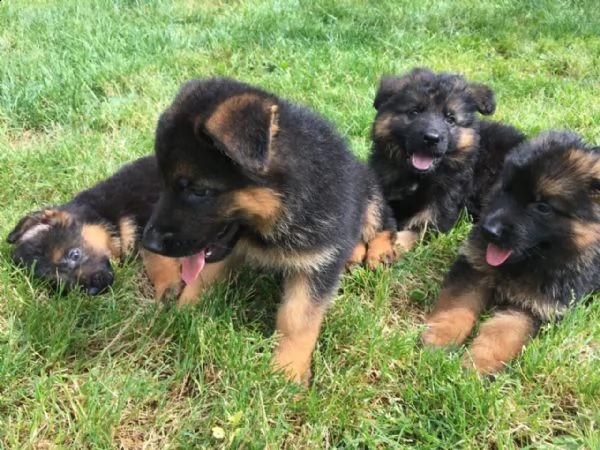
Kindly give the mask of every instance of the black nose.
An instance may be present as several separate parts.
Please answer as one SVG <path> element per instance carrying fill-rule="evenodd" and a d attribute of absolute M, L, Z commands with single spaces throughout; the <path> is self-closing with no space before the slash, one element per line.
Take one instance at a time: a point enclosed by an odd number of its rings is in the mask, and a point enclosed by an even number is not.
<path fill-rule="evenodd" d="M 165 244 L 165 240 L 172 238 L 172 233 L 161 233 L 156 230 L 153 226 L 147 225 L 144 231 L 142 238 L 142 244 L 144 248 L 152 252 L 161 254 L 164 250 Z"/>
<path fill-rule="evenodd" d="M 484 219 L 481 225 L 482 229 L 487 236 L 487 237 L 495 239 L 499 239 L 503 233 L 504 227 L 501 221 L 495 218 L 487 218 L 489 219 Z"/>
<path fill-rule="evenodd" d="M 92 276 L 88 285 L 83 288 L 89 295 L 97 295 L 102 293 L 106 291 L 109 286 L 111 286 L 114 280 L 114 275 L 111 269 L 110 271 L 104 271 L 96 273 Z"/>
<path fill-rule="evenodd" d="M 439 133 L 434 131 L 426 131 L 423 137 L 424 141 L 427 145 L 432 145 L 436 144 L 440 142 L 441 138 Z"/>

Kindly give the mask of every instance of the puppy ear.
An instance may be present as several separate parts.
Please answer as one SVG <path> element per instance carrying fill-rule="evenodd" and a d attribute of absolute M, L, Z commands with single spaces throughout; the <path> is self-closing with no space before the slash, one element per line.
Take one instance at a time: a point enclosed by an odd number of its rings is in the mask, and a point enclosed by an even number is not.
<path fill-rule="evenodd" d="M 380 84 L 373 105 L 377 111 L 389 98 L 403 89 L 411 83 L 422 83 L 436 76 L 434 73 L 428 69 L 417 67 L 401 77 L 381 77 Z"/>
<path fill-rule="evenodd" d="M 279 107 L 273 99 L 261 97 L 255 94 L 243 94 L 230 98 L 222 103 L 208 119 L 202 124 L 197 124 L 196 129 L 197 133 L 206 135 L 230 158 L 237 164 L 255 174 L 265 174 L 270 168 L 271 157 L 274 151 L 274 142 L 279 130 Z"/>
<path fill-rule="evenodd" d="M 403 87 L 407 83 L 403 82 L 405 77 L 401 78 L 397 77 L 384 77 L 381 78 L 379 87 L 375 97 L 373 105 L 376 110 L 379 110 L 383 103 L 385 102 L 393 95 Z"/>
<path fill-rule="evenodd" d="M 467 92 L 474 100 L 478 110 L 481 114 L 486 115 L 490 115 L 495 112 L 496 104 L 494 92 L 487 86 L 482 84 L 476 83 L 470 83 L 467 88 Z"/>
<path fill-rule="evenodd" d="M 42 232 L 48 230 L 52 227 L 60 224 L 66 226 L 70 221 L 70 216 L 68 213 L 52 208 L 33 212 L 19 220 L 19 221 L 15 227 L 9 234 L 7 238 L 8 243 L 13 244 L 19 241 L 28 240 Z"/>

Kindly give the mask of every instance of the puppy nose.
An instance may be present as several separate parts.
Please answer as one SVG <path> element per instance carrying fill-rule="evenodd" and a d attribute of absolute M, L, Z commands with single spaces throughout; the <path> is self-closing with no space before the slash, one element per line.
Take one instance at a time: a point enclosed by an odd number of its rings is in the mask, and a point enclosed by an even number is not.
<path fill-rule="evenodd" d="M 426 131 L 423 138 L 425 143 L 428 145 L 433 145 L 439 143 L 441 139 L 440 140 L 440 135 L 438 132 L 432 131 Z"/>
<path fill-rule="evenodd" d="M 499 239 L 502 235 L 504 228 L 501 221 L 496 219 L 489 219 L 482 222 L 482 229 L 487 236 L 491 238 Z"/>
<path fill-rule="evenodd" d="M 106 291 L 108 287 L 112 284 L 114 280 L 114 276 L 112 270 L 105 272 L 98 272 L 92 276 L 90 282 L 84 289 L 89 295 L 97 295 L 102 293 Z"/>
<path fill-rule="evenodd" d="M 165 241 L 173 238 L 173 233 L 168 232 L 162 233 L 158 231 L 155 227 L 151 225 L 147 225 L 144 231 L 142 238 L 142 244 L 144 248 L 152 252 L 161 254 L 164 251 Z"/>

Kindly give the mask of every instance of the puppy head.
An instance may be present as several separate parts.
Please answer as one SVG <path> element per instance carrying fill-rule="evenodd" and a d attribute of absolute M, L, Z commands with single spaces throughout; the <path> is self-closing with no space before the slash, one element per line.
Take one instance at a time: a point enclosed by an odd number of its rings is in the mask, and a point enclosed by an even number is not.
<path fill-rule="evenodd" d="M 385 77 L 381 81 L 374 103 L 377 114 L 373 128 L 373 140 L 388 149 L 399 164 L 406 164 L 412 171 L 423 174 L 434 172 L 436 167 L 444 163 L 451 164 L 460 164 L 478 146 L 477 112 L 486 115 L 494 114 L 495 106 L 494 92 L 485 85 L 468 82 L 458 74 L 435 73 L 423 68 L 418 68 L 401 77 Z"/>
<path fill-rule="evenodd" d="M 8 236 L 7 241 L 13 245 L 12 258 L 15 263 L 33 271 L 34 276 L 48 282 L 57 289 L 70 290 L 77 286 L 93 296 L 104 291 L 112 284 L 114 275 L 110 262 L 112 243 L 110 232 L 103 225 L 82 223 L 75 215 L 58 209 L 46 209 L 41 211 L 33 212 L 22 218 Z"/>
<path fill-rule="evenodd" d="M 590 250 L 595 251 L 600 245 L 600 152 L 598 148 L 590 148 L 583 144 L 578 136 L 572 133 L 555 131 L 545 133 L 517 147 L 507 156 L 499 184 L 493 192 L 477 226 L 486 243 L 486 262 L 492 266 L 502 266 L 526 260 L 544 259 L 546 264 L 554 262 L 561 264 Z"/>
<path fill-rule="evenodd" d="M 180 93 L 171 108 L 162 115 L 158 125 L 156 137 L 156 154 L 164 186 L 161 197 L 145 230 L 142 243 L 148 250 L 171 257 L 183 257 L 183 273 L 192 273 L 191 278 L 198 275 L 205 262 L 216 262 L 226 257 L 244 232 L 268 235 L 273 226 L 281 206 L 279 196 L 267 186 L 276 162 L 279 106 L 274 97 L 259 90 L 231 80 L 207 80 L 194 86 L 186 85 Z"/>

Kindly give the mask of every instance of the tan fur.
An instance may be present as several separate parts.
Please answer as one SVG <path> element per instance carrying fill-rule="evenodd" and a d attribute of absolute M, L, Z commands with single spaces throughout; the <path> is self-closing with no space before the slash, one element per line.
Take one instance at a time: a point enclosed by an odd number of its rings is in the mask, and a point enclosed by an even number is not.
<path fill-rule="evenodd" d="M 120 238 L 119 249 L 120 257 L 122 258 L 131 252 L 134 248 L 137 241 L 137 227 L 135 222 L 133 218 L 129 217 L 126 217 L 119 220 L 119 234 Z"/>
<path fill-rule="evenodd" d="M 412 250 L 419 238 L 419 234 L 414 231 L 408 230 L 403 230 L 396 233 L 395 247 L 401 247 L 401 250 L 405 252 Z"/>
<path fill-rule="evenodd" d="M 388 231 L 384 231 L 379 233 L 368 243 L 366 256 L 365 259 L 367 266 L 371 269 L 375 269 L 380 263 L 390 263 L 394 261 L 396 255 L 394 247 L 395 241 L 395 233 Z"/>
<path fill-rule="evenodd" d="M 583 252 L 590 246 L 596 244 L 600 241 L 600 224 L 591 222 L 587 222 L 579 220 L 572 220 L 572 230 L 575 243 Z"/>
<path fill-rule="evenodd" d="M 225 258 L 224 260 L 214 263 L 206 264 L 196 280 L 190 284 L 185 286 L 182 291 L 177 300 L 177 305 L 182 306 L 196 303 L 200 294 L 215 283 L 223 280 L 229 275 L 229 258 Z"/>
<path fill-rule="evenodd" d="M 385 138 L 389 136 L 390 132 L 390 125 L 393 117 L 392 114 L 385 113 L 380 116 L 375 123 L 374 127 L 374 131 L 373 133 L 375 138 Z"/>
<path fill-rule="evenodd" d="M 53 225 L 60 225 L 65 227 L 71 224 L 72 219 L 71 215 L 67 212 L 56 209 L 46 209 L 43 213 L 45 221 L 49 222 Z"/>
<path fill-rule="evenodd" d="M 351 255 L 346 264 L 346 267 L 349 268 L 352 266 L 361 264 L 365 258 L 367 250 L 367 247 L 365 243 L 361 241 L 355 247 Z"/>
<path fill-rule="evenodd" d="M 145 270 L 155 290 L 155 296 L 157 300 L 162 300 L 168 290 L 179 285 L 181 281 L 180 266 L 179 260 L 159 255 L 142 249 L 141 254 Z"/>
<path fill-rule="evenodd" d="M 307 277 L 301 273 L 286 280 L 284 284 L 283 301 L 277 313 L 276 325 L 277 343 L 273 357 L 273 366 L 275 370 L 283 369 L 288 379 L 308 384 L 310 377 L 310 368 L 312 355 L 319 333 L 325 311 L 324 306 L 318 306 L 313 302 Z"/>
<path fill-rule="evenodd" d="M 246 93 L 231 97 L 221 103 L 208 119 L 205 123 L 207 130 L 211 133 L 218 136 L 226 146 L 236 139 L 235 132 L 237 128 L 232 122 L 239 116 L 238 112 L 242 110 L 250 104 L 264 101 L 258 95 L 251 93 Z"/>
<path fill-rule="evenodd" d="M 466 150 L 473 149 L 476 142 L 476 134 L 474 129 L 470 128 L 462 128 L 460 134 L 457 144 L 457 150 Z"/>
<path fill-rule="evenodd" d="M 481 325 L 479 334 L 474 340 L 469 353 L 463 358 L 463 366 L 467 367 L 472 366 L 481 374 L 490 374 L 503 368 L 508 362 L 519 354 L 532 337 L 534 330 L 534 324 L 531 316 L 520 311 L 513 310 L 496 313 L 486 322 Z"/>
<path fill-rule="evenodd" d="M 433 212 L 428 208 L 419 212 L 413 216 L 405 227 L 405 228 L 410 230 L 415 229 L 419 229 L 425 231 L 430 223 L 434 222 L 435 217 L 434 219 Z"/>
<path fill-rule="evenodd" d="M 235 192 L 229 210 L 229 214 L 242 213 L 247 219 L 251 220 L 258 230 L 266 236 L 273 230 L 279 216 L 282 207 L 281 198 L 276 192 L 268 188 L 256 187 L 252 187 Z"/>
<path fill-rule="evenodd" d="M 113 257 L 119 257 L 119 249 L 115 247 L 112 236 L 104 226 L 97 224 L 84 224 L 82 227 L 81 234 L 87 246 L 97 253 L 107 255 Z"/>
<path fill-rule="evenodd" d="M 511 283 L 504 284 L 500 283 L 497 287 L 500 291 L 502 297 L 511 299 L 511 303 L 519 306 L 526 310 L 531 311 L 536 317 L 547 321 L 554 320 L 562 316 L 566 309 L 565 305 L 558 303 L 552 303 L 540 293 L 536 285 L 523 283 L 517 286 Z"/>
<path fill-rule="evenodd" d="M 437 347 L 462 344 L 471 332 L 482 310 L 489 299 L 489 291 L 483 286 L 475 286 L 456 292 L 449 288 L 445 288 L 441 291 L 434 309 L 426 321 L 427 329 L 422 336 L 423 344 L 433 347 Z"/>
<path fill-rule="evenodd" d="M 234 250 L 236 256 L 243 258 L 253 265 L 266 269 L 281 270 L 285 272 L 293 272 L 297 271 L 308 272 L 320 269 L 322 266 L 331 262 L 336 258 L 336 253 L 335 248 L 331 247 L 325 248 L 319 250 L 303 251 L 291 251 L 273 247 L 265 248 L 259 245 L 255 245 L 252 241 L 245 239 L 241 239 L 237 244 Z"/>
<path fill-rule="evenodd" d="M 363 222 L 362 234 L 362 238 L 364 242 L 368 242 L 374 238 L 378 232 L 380 227 L 381 221 L 381 216 L 379 208 L 375 201 L 370 201 L 367 205 Z"/>

